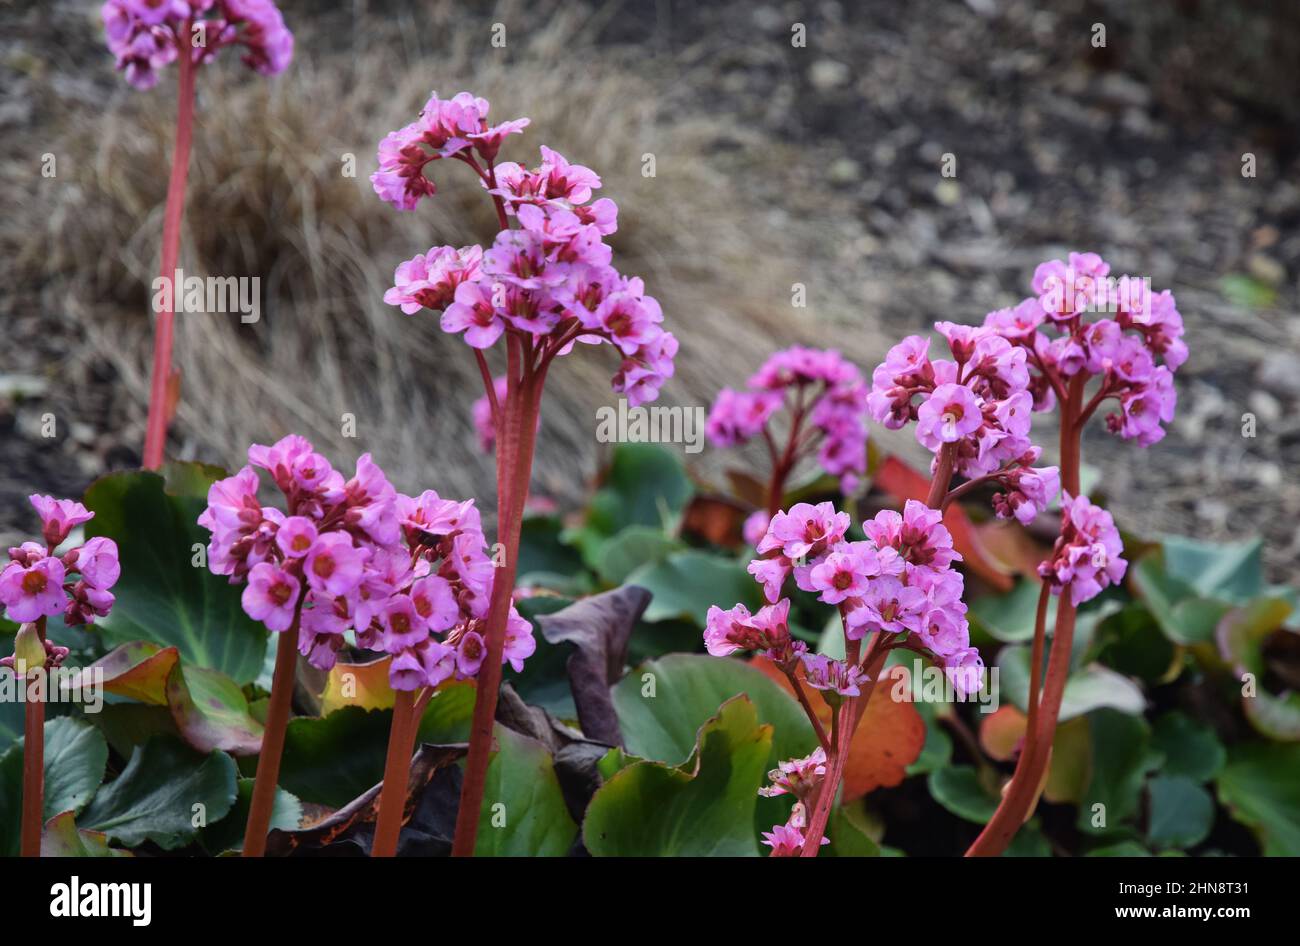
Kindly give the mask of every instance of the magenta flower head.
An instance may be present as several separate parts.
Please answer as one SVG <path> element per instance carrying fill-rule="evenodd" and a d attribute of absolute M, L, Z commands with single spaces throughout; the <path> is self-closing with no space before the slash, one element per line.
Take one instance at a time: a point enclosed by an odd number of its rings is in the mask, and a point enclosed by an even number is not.
<path fill-rule="evenodd" d="M 1122 580 L 1128 564 L 1122 557 L 1123 543 L 1110 513 L 1094 504 L 1085 496 L 1071 497 L 1065 493 L 1062 501 L 1063 517 L 1062 528 L 1050 559 L 1040 564 L 1038 574 L 1052 585 L 1053 592 L 1059 594 L 1068 586 L 1072 604 L 1077 606 L 1096 596 L 1107 587 Z"/>
<path fill-rule="evenodd" d="M 10 620 L 20 623 L 34 622 L 42 618 L 62 615 L 66 625 L 91 624 L 95 618 L 107 616 L 115 599 L 109 590 L 119 579 L 121 571 L 116 543 L 107 537 L 94 537 L 60 555 L 54 555 L 55 548 L 65 542 L 72 529 L 92 519 L 94 514 L 77 502 L 33 494 L 29 499 L 41 518 L 44 543 L 28 542 L 9 550 L 9 562 L 0 572 L 0 602 Z"/>
<path fill-rule="evenodd" d="M 212 60 L 223 47 L 242 47 L 244 63 L 262 75 L 274 75 L 284 70 L 292 57 L 294 40 L 273 0 L 106 0 L 101 9 L 107 45 L 116 58 L 118 68 L 132 85 L 145 90 L 157 84 L 159 70 L 176 60 L 181 49 L 189 49 L 196 65 Z"/>
<path fill-rule="evenodd" d="M 410 315 L 422 309 L 440 313 L 439 327 L 480 351 L 496 346 L 505 335 L 529 347 L 539 365 L 571 351 L 575 343 L 613 346 L 621 359 L 611 385 L 634 406 L 653 400 L 673 371 L 677 340 L 662 328 L 663 313 L 640 279 L 623 276 L 612 265 L 612 251 L 604 239 L 616 229 L 617 208 L 610 199 L 591 201 L 602 180 L 592 169 L 573 163 L 551 148 L 541 147 L 541 162 L 535 169 L 496 160 L 505 139 L 527 127 L 528 118 L 492 125 L 488 123 L 489 102 L 463 91 L 446 101 L 433 94 L 416 121 L 384 137 L 378 148 L 378 170 L 370 176 L 376 194 L 400 210 L 411 210 L 437 190 L 426 169 L 436 161 L 455 160 L 471 168 L 495 203 L 501 227 L 490 247 L 436 247 L 399 265 L 384 300 Z"/>
<path fill-rule="evenodd" d="M 319 669 L 333 668 L 351 630 L 359 647 L 391 655 L 390 682 L 396 689 L 412 689 L 475 676 L 483 660 L 474 656 L 495 574 L 474 502 L 443 499 L 430 489 L 417 498 L 399 494 L 367 453 L 358 460 L 354 476 L 345 480 L 304 438 L 291 435 L 270 446 L 249 447 L 250 466 L 210 486 L 208 505 L 197 521 L 210 530 L 209 569 L 246 585 L 241 599 L 246 614 L 276 632 L 296 631 L 297 650 Z M 510 639 L 503 661 L 520 668 L 535 648 L 530 623 L 512 612 Z M 265 470 L 284 496 L 284 510 L 259 503 L 256 467 Z"/>

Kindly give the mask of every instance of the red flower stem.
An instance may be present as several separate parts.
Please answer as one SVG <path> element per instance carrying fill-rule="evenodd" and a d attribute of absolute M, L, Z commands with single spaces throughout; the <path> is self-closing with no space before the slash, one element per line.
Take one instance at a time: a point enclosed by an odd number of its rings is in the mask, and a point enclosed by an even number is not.
<path fill-rule="evenodd" d="M 156 320 L 150 396 L 143 459 L 144 469 L 156 469 L 162 465 L 170 410 L 169 395 L 174 327 L 174 303 L 180 288 L 174 284 L 178 258 L 184 200 L 190 157 L 194 103 L 195 68 L 190 47 L 191 25 L 187 19 L 183 29 L 184 44 L 178 57 L 178 100 L 177 123 L 170 178 L 166 200 L 161 257 L 161 275 L 172 288 Z"/>
<path fill-rule="evenodd" d="M 487 623 L 487 652 L 479 673 L 468 753 L 452 852 L 453 856 L 473 856 L 492 743 L 492 733 L 501 675 L 506 625 L 515 582 L 522 521 L 530 480 L 545 365 L 535 370 L 529 357 L 521 360 L 517 344 L 508 353 L 513 364 L 523 363 L 523 377 L 516 380 L 515 369 L 511 370 L 498 445 L 498 541 L 504 545 L 505 561 L 494 578 Z"/>
<path fill-rule="evenodd" d="M 949 488 L 954 471 L 956 456 L 956 444 L 944 444 L 937 456 L 937 463 L 926 500 L 926 505 L 933 509 L 941 509 Z"/>
<path fill-rule="evenodd" d="M 44 751 L 45 693 L 40 693 L 38 698 L 33 698 L 38 689 L 29 683 L 24 710 L 23 781 L 20 838 L 20 853 L 22 857 L 39 857 L 43 824 L 44 768 Z M 46 617 L 40 617 L 36 623 L 38 637 L 43 646 L 45 639 Z M 29 668 L 24 668 L 25 675 Z"/>
<path fill-rule="evenodd" d="M 782 668 L 791 685 L 798 700 L 813 727 L 819 742 L 826 753 L 831 753 L 832 745 L 819 718 L 812 707 L 796 671 Z"/>
<path fill-rule="evenodd" d="M 272 689 L 258 762 L 242 852 L 242 857 L 260 857 L 264 855 L 272 816 L 287 723 L 294 690 L 299 620 L 302 606 L 301 598 L 289 630 L 280 633 L 272 682 Z"/>
<path fill-rule="evenodd" d="M 828 760 L 827 771 L 817 794 L 815 806 L 810 817 L 803 847 L 800 853 L 800 857 L 815 857 L 819 852 L 828 822 L 830 812 L 841 782 L 850 739 L 845 737 L 851 727 L 848 723 L 853 714 L 854 698 L 847 698 L 836 710 L 833 717 L 831 740 L 833 748 Z"/>
<path fill-rule="evenodd" d="M 1013 775 L 993 816 L 967 851 L 965 856 L 997 856 L 1003 852 L 1032 812 L 1050 759 L 1051 749 L 1070 663 L 1076 612 L 1067 595 L 1062 594 L 1059 601 L 1054 635 L 1043 688 L 1037 704 L 1037 719 L 1026 730 L 1025 743 Z M 1080 490 L 1080 450 L 1082 398 L 1086 381 L 1082 374 L 1070 380 L 1060 422 L 1060 468 L 1063 491 L 1077 497 Z M 1040 612 L 1045 616 L 1046 606 L 1040 597 Z M 1034 668 L 1042 664 L 1040 649 Z M 1035 629 L 1035 648 L 1039 634 Z"/>
<path fill-rule="evenodd" d="M 414 690 L 401 690 L 396 693 L 377 819 L 372 849 L 372 857 L 392 857 L 396 855 L 402 819 L 407 799 L 410 767 L 417 727 Z"/>

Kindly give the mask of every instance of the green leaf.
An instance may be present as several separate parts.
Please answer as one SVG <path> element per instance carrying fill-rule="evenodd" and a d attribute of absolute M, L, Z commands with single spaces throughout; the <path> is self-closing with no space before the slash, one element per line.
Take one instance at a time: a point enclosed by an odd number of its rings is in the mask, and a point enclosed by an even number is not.
<path fill-rule="evenodd" d="M 1134 676 L 1151 683 L 1160 681 L 1170 670 L 1175 658 L 1175 645 L 1162 630 L 1149 609 L 1139 602 L 1130 602 L 1117 612 L 1110 615 L 1098 624 L 1093 651 L 1096 658 L 1107 666 L 1125 675 Z"/>
<path fill-rule="evenodd" d="M 1109 707 L 1126 713 L 1139 715 L 1144 711 L 1146 702 L 1140 687 L 1124 676 L 1099 664 L 1092 664 L 1072 673 L 1066 682 L 1059 714 L 1059 722 L 1064 722 L 1102 707 Z M 1023 711 L 1027 707 L 1030 673 L 1029 669 L 1030 649 L 1024 645 L 1008 645 L 999 653 L 997 664 L 1003 696 Z"/>
<path fill-rule="evenodd" d="M 1259 837 L 1265 856 L 1300 856 L 1300 745 L 1253 742 L 1230 747 L 1228 762 L 1217 782 L 1219 800 L 1230 809 L 1234 818 L 1254 830 Z"/>
<path fill-rule="evenodd" d="M 6 751 L 12 744 L 23 736 L 25 705 L 12 698 L 0 699 L 0 753 Z M 16 694 L 15 686 L 19 686 L 12 671 L 7 668 L 0 668 L 0 693 Z"/>
<path fill-rule="evenodd" d="M 66 811 L 51 819 L 43 826 L 40 851 L 42 857 L 131 857 L 131 851 L 109 848 L 107 836 L 100 832 L 77 829 L 73 811 Z"/>
<path fill-rule="evenodd" d="M 977 768 L 967 765 L 956 765 L 935 770 L 928 775 L 927 784 L 931 796 L 947 810 L 961 818 L 981 825 L 987 823 L 996 809 L 999 799 L 984 783 Z"/>
<path fill-rule="evenodd" d="M 228 677 L 217 671 L 187 665 L 183 661 L 173 667 L 167 679 L 167 699 L 176 724 L 187 742 L 202 753 L 217 749 L 237 755 L 255 755 L 260 753 L 264 729 L 250 714 L 247 700 L 238 685 Z"/>
<path fill-rule="evenodd" d="M 627 576 L 626 583 L 644 587 L 652 593 L 653 598 L 643 618 L 646 623 L 677 619 L 692 620 L 700 629 L 705 626 L 708 609 L 714 605 L 728 610 L 738 603 L 742 603 L 754 611 L 763 605 L 760 588 L 738 561 L 692 550 L 670 554 L 663 562 L 642 566 Z"/>
<path fill-rule="evenodd" d="M 1153 552 L 1140 560 L 1133 569 L 1133 582 L 1146 605 L 1166 636 L 1176 643 L 1190 646 L 1210 640 L 1219 621 L 1229 608 L 1227 603 L 1197 595 L 1191 586 L 1166 573 L 1162 555 Z"/>
<path fill-rule="evenodd" d="M 21 827 L 21 811 L 23 760 L 21 746 L 14 745 L 0 755 L 0 857 L 11 858 L 20 855 Z"/>
<path fill-rule="evenodd" d="M 1174 536 L 1163 539 L 1165 568 L 1170 577 L 1188 586 L 1201 597 L 1224 600 L 1230 603 L 1246 603 L 1263 594 L 1265 588 L 1262 555 L 1263 540 L 1258 538 L 1243 543 L 1203 542 L 1184 537 Z"/>
<path fill-rule="evenodd" d="M 816 747 L 816 735 L 796 700 L 758 670 L 737 659 L 677 653 L 641 664 L 614 686 L 612 694 L 626 750 L 637 757 L 678 765 L 683 763 L 696 748 L 698 730 L 717 714 L 721 704 L 742 693 L 752 702 L 760 722 L 774 726 L 773 745 L 774 761 L 805 756 Z"/>
<path fill-rule="evenodd" d="M 102 734 L 88 722 L 71 717 L 63 717 L 46 722 L 44 730 L 44 767 L 45 771 L 44 806 L 44 818 L 49 819 L 65 811 L 81 812 L 98 789 L 106 771 L 108 756 L 108 746 Z"/>
<path fill-rule="evenodd" d="M 1153 847 L 1191 848 L 1203 841 L 1209 835 L 1214 819 L 1214 803 L 1209 793 L 1194 780 L 1184 776 L 1160 776 L 1151 779 L 1148 785 L 1150 812 L 1146 837 Z"/>
<path fill-rule="evenodd" d="M 1221 770 L 1226 760 L 1226 751 L 1212 728 L 1196 721 L 1179 711 L 1171 711 L 1155 720 L 1152 732 L 1152 747 L 1165 758 L 1160 771 L 1166 776 L 1182 776 L 1201 782 L 1214 778 Z"/>
<path fill-rule="evenodd" d="M 1089 717 L 1093 750 L 1092 775 L 1079 804 L 1078 828 L 1091 834 L 1106 834 L 1114 831 L 1137 810 L 1142 784 L 1150 762 L 1149 746 L 1150 732 L 1145 720 L 1108 708 L 1094 710 Z M 1104 823 L 1094 826 L 1094 817 L 1104 818 Z M 1103 805 L 1101 810 L 1093 810 L 1095 805 Z"/>
<path fill-rule="evenodd" d="M 829 845 L 824 845 L 819 856 L 838 857 L 881 857 L 880 845 L 870 836 L 864 822 L 860 804 L 846 808 L 837 804 L 831 811 L 826 834 L 830 841 Z"/>
<path fill-rule="evenodd" d="M 582 572 L 584 567 L 582 559 L 577 550 L 564 543 L 561 538 L 564 528 L 558 516 L 526 516 L 522 522 L 518 564 L 519 584 L 529 584 L 533 582 L 523 580 L 534 574 L 548 574 L 558 576 L 570 577 Z"/>
<path fill-rule="evenodd" d="M 672 552 L 681 550 L 683 546 L 681 542 L 664 533 L 661 528 L 638 525 L 634 525 L 626 528 L 602 543 L 590 563 L 603 582 L 616 586 L 624 583 L 629 575 L 639 568 L 659 563 Z"/>
<path fill-rule="evenodd" d="M 168 850 L 182 847 L 197 835 L 195 805 L 203 806 L 200 812 L 208 825 L 225 818 L 236 798 L 236 769 L 234 761 L 225 753 L 213 752 L 205 756 L 177 741 L 157 736 L 135 752 L 118 778 L 102 787 L 80 819 L 86 828 L 101 832 L 131 848 L 149 840 Z"/>
<path fill-rule="evenodd" d="M 970 605 L 970 617 L 975 624 L 995 639 L 1005 643 L 1020 643 L 1032 640 L 1034 633 L 1038 602 L 1041 590 L 1041 582 L 1020 579 L 1010 593 L 1002 594 L 988 594 L 979 596 Z M 1053 627 L 1059 596 L 1051 595 L 1047 612 L 1047 628 Z"/>
<path fill-rule="evenodd" d="M 302 800 L 340 808 L 382 781 L 392 710 L 367 710 L 350 705 L 321 718 L 302 717 L 290 720 L 286 732 L 279 784 Z M 474 689 L 471 683 L 443 685 L 425 710 L 417 736 L 418 742 L 441 744 L 467 741 L 474 702 Z"/>
<path fill-rule="evenodd" d="M 475 856 L 534 857 L 567 855 L 579 831 L 565 804 L 551 755 L 540 742 L 498 724 L 493 732 L 497 747 L 487 771 Z"/>
<path fill-rule="evenodd" d="M 176 647 L 189 664 L 221 671 L 242 685 L 255 679 L 261 667 L 267 639 L 267 630 L 244 614 L 240 604 L 240 588 L 192 563 L 195 545 L 206 545 L 210 534 L 195 521 L 206 506 L 206 486 L 224 474 L 220 470 L 195 464 L 170 464 L 165 477 L 149 472 L 112 473 L 90 485 L 84 503 L 97 514 L 86 526 L 87 536 L 103 535 L 114 539 L 119 549 L 123 574 L 113 590 L 116 599 L 112 613 L 100 626 L 105 642 L 111 645 L 142 639 Z"/>
<path fill-rule="evenodd" d="M 1140 844 L 1131 840 L 1125 840 L 1117 843 L 1100 846 L 1088 851 L 1084 856 L 1091 857 L 1151 857 L 1151 852 Z"/>
<path fill-rule="evenodd" d="M 1041 830 L 1036 819 L 1032 819 L 1021 827 L 1001 856 L 1006 857 L 1032 857 L 1039 858 L 1052 856 L 1051 844 Z"/>
<path fill-rule="evenodd" d="M 615 448 L 611 464 L 602 486 L 592 498 L 588 511 L 587 524 L 606 536 L 613 536 L 631 524 L 663 528 L 675 523 L 694 491 L 681 460 L 675 453 L 657 445 L 624 443 Z"/>
<path fill-rule="evenodd" d="M 209 854 L 218 855 L 227 851 L 241 851 L 251 805 L 252 791 L 256 780 L 249 778 L 238 778 L 237 783 L 237 797 L 234 805 L 226 816 L 215 823 L 211 823 L 199 832 L 199 842 Z M 270 829 L 293 830 L 298 829 L 302 816 L 301 802 L 293 795 L 278 787 L 273 803 Z"/>
<path fill-rule="evenodd" d="M 700 729 L 698 742 L 688 761 L 679 767 L 646 761 L 634 762 L 618 771 L 597 790 L 588 807 L 583 826 L 584 845 L 594 856 L 753 856 L 759 853 L 754 826 L 755 806 L 772 749 L 772 727 L 759 724 L 759 715 L 752 701 L 741 695 L 723 705 L 716 716 Z"/>

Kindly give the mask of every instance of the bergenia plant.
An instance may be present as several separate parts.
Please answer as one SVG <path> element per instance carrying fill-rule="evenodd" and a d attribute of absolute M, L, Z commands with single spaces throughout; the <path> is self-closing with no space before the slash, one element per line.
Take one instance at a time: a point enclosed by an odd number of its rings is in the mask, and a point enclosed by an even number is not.
<path fill-rule="evenodd" d="M 474 850 L 489 758 L 503 653 L 509 636 L 509 605 L 516 574 L 521 525 L 528 493 L 543 387 L 552 362 L 579 344 L 611 344 L 620 356 L 612 387 L 634 406 L 654 400 L 672 372 L 678 342 L 662 328 L 660 307 L 638 278 L 620 275 L 604 238 L 616 230 L 617 208 L 612 199 L 591 199 L 602 181 L 595 172 L 544 146 L 536 168 L 496 160 L 505 139 L 530 124 L 526 117 L 489 125 L 489 102 L 463 91 L 446 101 L 433 94 L 415 122 L 385 136 L 378 149 L 379 170 L 370 177 L 377 194 L 400 210 L 409 211 L 437 191 L 425 168 L 445 158 L 468 166 L 494 205 L 500 229 L 491 246 L 435 246 L 398 266 L 385 300 L 411 315 L 423 309 L 441 312 L 440 325 L 444 332 L 461 335 L 477 359 L 487 404 L 497 464 L 497 537 L 505 558 L 490 602 L 486 626 L 487 655 L 479 681 L 453 850 L 460 857 Z M 485 352 L 492 347 L 504 348 L 504 391 L 494 382 Z"/>
<path fill-rule="evenodd" d="M 176 132 L 165 208 L 160 274 L 172 291 L 161 293 L 158 308 L 143 467 L 154 470 L 162 464 L 167 430 L 179 384 L 171 369 L 177 267 L 186 182 L 188 174 L 194 112 L 196 71 L 228 47 L 240 49 L 244 63 L 262 75 L 275 75 L 285 69 L 293 53 L 293 37 L 273 0 L 107 0 L 101 10 L 107 44 L 129 84 L 146 91 L 157 84 L 160 71 L 174 61 L 178 63 L 178 98 Z"/>
<path fill-rule="evenodd" d="M 118 549 L 113 539 L 98 537 L 59 552 L 72 530 L 92 519 L 95 515 L 78 502 L 33 494 L 30 499 L 42 522 L 41 541 L 30 541 L 8 550 L 10 561 L 0 573 L 0 602 L 8 619 L 21 625 L 15 637 L 15 653 L 0 660 L 0 665 L 26 681 L 20 851 L 23 857 L 39 857 L 43 819 L 44 787 L 44 734 L 45 708 L 51 671 L 62 664 L 69 650 L 46 639 L 47 618 L 60 616 L 66 626 L 85 625 L 109 614 L 115 599 L 110 590 L 120 577 Z"/>
<path fill-rule="evenodd" d="M 200 524 L 212 531 L 208 560 L 211 570 L 244 585 L 242 604 L 246 614 L 280 635 L 264 736 L 243 847 L 245 857 L 264 854 L 299 653 L 313 666 L 328 671 L 352 631 L 356 647 L 390 655 L 389 681 L 396 694 L 381 799 L 372 852 L 376 856 L 395 855 L 419 717 L 437 687 L 448 679 L 477 679 L 489 657 L 483 634 L 498 571 L 488 553 L 475 502 L 443 499 L 431 489 L 414 498 L 397 492 L 367 453 L 358 460 L 354 477 L 346 480 L 303 437 L 290 436 L 269 447 L 254 445 L 248 450 L 249 466 L 212 485 Z M 535 648 L 530 625 L 508 604 L 504 644 L 496 659 L 520 668 Z M 284 496 L 285 509 L 260 504 L 256 468 L 266 471 Z"/>
<path fill-rule="evenodd" d="M 742 603 L 727 611 L 715 606 L 708 611 L 704 640 L 709 653 L 719 657 L 746 650 L 761 653 L 785 674 L 821 743 L 810 757 L 784 763 L 771 774 L 773 785 L 762 794 L 791 794 L 796 799 L 788 821 L 763 836 L 775 856 L 814 856 L 825 839 L 825 830 L 853 738 L 891 650 L 908 648 L 940 664 L 957 692 L 974 693 L 982 686 L 983 666 L 978 652 L 970 647 L 962 575 L 951 567 L 960 560 L 938 510 L 910 500 L 901 513 L 886 509 L 862 525 L 866 540 L 847 540 L 851 517 L 828 503 L 799 503 L 773 516 L 748 570 L 762 586 L 768 605 L 752 615 Z M 787 621 L 792 601 L 782 593 L 788 580 L 838 610 L 843 635 L 845 660 L 809 651 L 805 644 L 791 636 Z M 808 698 L 805 686 L 820 690 L 832 711 L 831 732 L 827 733 Z"/>
<path fill-rule="evenodd" d="M 841 492 L 851 493 L 867 469 L 866 386 L 858 369 L 835 351 L 794 347 L 774 354 L 748 381 L 747 390 L 721 389 L 709 413 L 706 431 L 713 445 L 732 448 L 761 435 L 766 445 L 771 467 L 766 489 L 766 508 L 754 512 L 745 522 L 744 537 L 751 546 L 757 544 L 780 507 L 788 479 L 801 462 L 814 455 L 824 471 L 840 478 Z M 775 417 L 784 408 L 790 412 L 783 432 L 776 428 Z"/>
<path fill-rule="evenodd" d="M 1032 296 L 1014 307 L 989 313 L 982 327 L 938 323 L 952 358 L 932 360 L 927 339 L 913 336 L 895 346 L 874 373 L 869 405 L 874 419 L 895 430 L 915 421 L 917 439 L 934 453 L 929 505 L 939 508 L 979 484 L 997 483 L 994 512 L 1026 521 L 1050 500 L 1059 481 L 1062 492 L 1062 527 L 1051 558 L 1038 567 L 1042 582 L 1032 649 L 1027 731 L 1013 776 L 992 819 L 967 853 L 973 855 L 1001 854 L 1032 811 L 1047 765 L 1068 671 L 1077 607 L 1123 577 L 1126 569 L 1121 539 L 1110 515 L 1081 495 L 1081 432 L 1098 408 L 1111 401 L 1117 409 L 1105 418 L 1110 432 L 1145 446 L 1160 440 L 1177 404 L 1172 374 L 1187 359 L 1182 320 L 1170 291 L 1153 296 L 1145 279 L 1110 276 L 1110 267 L 1096 253 L 1070 253 L 1067 260 L 1042 263 L 1034 272 Z M 1032 469 L 1040 451 L 1027 440 L 1031 411 L 1045 412 L 1059 407 L 1059 468 Z M 1050 659 L 1043 672 L 1048 594 L 1060 595 Z M 954 473 L 968 481 L 949 492 Z"/>
<path fill-rule="evenodd" d="M 917 440 L 934 454 L 926 502 L 908 500 L 901 514 L 887 511 L 865 524 L 866 542 L 845 541 L 850 519 L 827 503 L 797 505 L 772 517 L 749 570 L 763 585 L 769 605 L 753 616 L 743 607 L 711 610 L 704 641 L 716 656 L 740 650 L 761 651 L 787 675 L 822 744 L 812 756 L 781 764 L 767 793 L 794 795 L 796 800 L 788 822 L 763 836 L 775 854 L 813 856 L 820 847 L 852 737 L 891 649 L 909 648 L 940 664 L 959 694 L 982 686 L 983 660 L 969 644 L 962 579 L 951 567 L 959 558 L 941 518 L 946 505 L 981 486 L 995 485 L 994 514 L 1028 523 L 1062 492 L 1062 527 L 1050 558 L 1038 567 L 1042 583 L 1033 644 L 1027 731 L 1016 770 L 992 819 L 968 852 L 973 855 L 1001 854 L 1031 811 L 1046 768 L 1067 675 L 1076 608 L 1124 576 L 1123 546 L 1111 516 L 1080 493 L 1080 437 L 1084 425 L 1105 401 L 1117 403 L 1106 424 L 1112 432 L 1145 445 L 1159 441 L 1174 409 L 1173 371 L 1187 358 L 1181 318 L 1168 291 L 1152 297 L 1144 279 L 1109 279 L 1109 266 L 1094 254 L 1071 254 L 1068 260 L 1044 263 L 1034 273 L 1035 296 L 1010 309 L 989 313 L 982 327 L 937 322 L 949 358 L 931 357 L 931 340 L 913 335 L 896 346 L 875 370 L 867 405 L 873 418 L 893 430 L 914 423 Z M 839 608 L 844 636 L 844 661 L 809 652 L 787 630 L 788 599 L 780 596 L 791 576 L 796 586 Z M 1029 440 L 1032 413 L 1060 407 L 1060 467 L 1037 467 L 1042 450 Z M 806 697 L 803 684 L 822 690 L 833 709 L 832 733 L 825 733 Z M 1061 595 L 1050 661 L 1043 676 L 1048 595 Z M 760 407 L 749 422 L 751 434 L 766 420 Z M 722 417 L 747 416 L 744 409 L 724 407 Z"/>

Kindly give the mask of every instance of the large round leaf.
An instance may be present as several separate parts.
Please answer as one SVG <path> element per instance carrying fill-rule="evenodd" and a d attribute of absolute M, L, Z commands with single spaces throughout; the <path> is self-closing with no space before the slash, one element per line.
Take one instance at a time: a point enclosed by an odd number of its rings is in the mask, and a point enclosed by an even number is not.
<path fill-rule="evenodd" d="M 759 587 L 738 561 L 694 550 L 672 553 L 661 561 L 637 568 L 627 576 L 626 583 L 646 588 L 654 596 L 643 617 L 647 623 L 678 619 L 692 620 L 700 628 L 704 627 L 708 610 L 712 606 L 729 609 L 739 602 L 756 611 L 763 604 Z"/>
<path fill-rule="evenodd" d="M 1190 848 L 1198 844 L 1208 836 L 1214 820 L 1214 802 L 1208 792 L 1195 781 L 1184 776 L 1161 776 L 1151 779 L 1148 785 L 1149 809 L 1147 839 L 1154 848 Z"/>
<path fill-rule="evenodd" d="M 108 746 L 102 733 L 88 722 L 72 717 L 63 717 L 46 722 L 44 730 L 44 766 L 45 770 L 44 815 L 47 820 L 65 811 L 80 812 L 88 803 L 104 777 L 108 758 Z"/>
<path fill-rule="evenodd" d="M 86 536 L 106 536 L 117 542 L 122 566 L 122 576 L 112 590 L 116 599 L 111 615 L 100 623 L 105 642 L 111 645 L 142 639 L 177 648 L 187 663 L 221 671 L 241 685 L 251 682 L 260 671 L 268 632 L 245 615 L 240 604 L 241 589 L 195 562 L 196 547 L 206 546 L 210 534 L 195 522 L 205 507 L 207 486 L 224 472 L 197 464 L 169 464 L 165 477 L 151 472 L 115 472 L 96 481 L 86 492 L 85 503 L 96 515 L 86 526 Z"/>
<path fill-rule="evenodd" d="M 723 705 L 716 716 L 699 730 L 698 743 L 683 766 L 644 761 L 634 762 L 615 772 L 595 794 L 587 808 L 582 834 L 587 848 L 594 856 L 753 856 L 759 852 L 754 825 L 755 807 L 772 747 L 772 727 L 759 723 L 759 714 L 749 698 L 740 696 Z"/>
<path fill-rule="evenodd" d="M 497 724 L 493 733 L 497 748 L 488 768 L 474 856 L 562 856 L 568 853 L 579 830 L 565 804 L 551 755 L 540 742 Z"/>
<path fill-rule="evenodd" d="M 156 737 L 135 751 L 119 778 L 102 787 L 81 817 L 81 826 L 100 832 L 130 848 L 149 840 L 166 849 L 177 849 L 192 840 L 202 824 L 214 824 L 226 816 L 234 803 L 236 795 L 236 767 L 231 757 L 219 751 L 204 755 L 173 739 Z"/>
<path fill-rule="evenodd" d="M 739 660 L 702 655 L 674 654 L 641 664 L 614 687 L 612 693 L 627 751 L 642 758 L 680 765 L 693 753 L 700 728 L 716 715 L 724 702 L 743 693 L 752 703 L 760 722 L 773 725 L 773 755 L 779 759 L 802 757 L 816 748 L 816 734 L 796 701 L 763 673 Z"/>
<path fill-rule="evenodd" d="M 1257 742 L 1234 746 L 1229 751 L 1229 760 L 1217 782 L 1219 799 L 1231 809 L 1235 818 L 1255 830 L 1260 838 L 1265 856 L 1300 856 L 1300 745 L 1285 745 Z"/>

